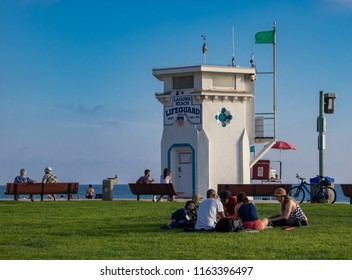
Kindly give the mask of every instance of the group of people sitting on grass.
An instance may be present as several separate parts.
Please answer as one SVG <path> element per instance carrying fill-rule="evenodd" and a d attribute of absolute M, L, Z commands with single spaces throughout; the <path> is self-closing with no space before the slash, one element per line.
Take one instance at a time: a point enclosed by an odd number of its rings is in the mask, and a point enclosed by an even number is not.
<path fill-rule="evenodd" d="M 220 200 L 215 190 L 209 189 L 206 194 L 207 198 L 202 201 L 197 208 L 195 201 L 187 201 L 185 207 L 174 212 L 171 217 L 171 221 L 166 225 L 161 228 L 168 229 L 180 227 L 187 228 L 192 228 L 195 230 L 213 231 L 218 221 L 226 217 L 234 219 L 241 220 L 243 228 L 249 230 L 265 230 L 268 226 L 275 227 L 296 227 L 308 225 L 308 219 L 296 201 L 288 195 L 284 188 L 277 188 L 273 194 L 281 205 L 281 209 L 280 214 L 275 215 L 268 218 L 260 219 L 259 218 L 256 206 L 253 201 L 250 201 L 245 192 L 241 192 L 234 196 L 227 190 L 220 192 Z"/>

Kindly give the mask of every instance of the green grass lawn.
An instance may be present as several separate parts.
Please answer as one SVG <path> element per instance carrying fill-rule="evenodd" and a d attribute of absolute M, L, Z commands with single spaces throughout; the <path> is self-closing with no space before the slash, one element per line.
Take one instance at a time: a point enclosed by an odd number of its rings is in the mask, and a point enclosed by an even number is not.
<path fill-rule="evenodd" d="M 321 204 L 303 204 L 302 206 L 309 220 L 309 227 L 288 231 L 277 228 L 270 229 L 257 233 L 239 232 L 235 233 L 197 232 L 185 232 L 181 229 L 171 230 L 159 230 L 168 222 L 172 212 L 177 209 L 183 207 L 184 203 L 154 203 L 147 201 L 85 201 L 60 201 L 28 202 L 0 201 L 0 259 L 37 260 L 109 260 L 145 260 L 192 259 L 196 260 L 227 259 L 309 260 L 332 259 L 337 260 L 352 259 L 352 205 L 346 204 L 325 205 Z M 261 218 L 276 214 L 279 209 L 279 203 L 258 204 L 257 208 Z"/>

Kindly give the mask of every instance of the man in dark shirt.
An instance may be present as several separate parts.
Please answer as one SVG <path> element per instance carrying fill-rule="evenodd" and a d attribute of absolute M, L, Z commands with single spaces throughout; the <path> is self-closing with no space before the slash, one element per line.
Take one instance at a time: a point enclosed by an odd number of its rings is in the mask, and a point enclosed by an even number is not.
<path fill-rule="evenodd" d="M 236 196 L 232 196 L 231 192 L 227 190 L 224 190 L 220 192 L 220 199 L 223 205 L 226 217 L 227 216 L 229 216 L 233 218 L 237 218 L 235 215 L 235 206 L 237 203 L 237 198 Z"/>

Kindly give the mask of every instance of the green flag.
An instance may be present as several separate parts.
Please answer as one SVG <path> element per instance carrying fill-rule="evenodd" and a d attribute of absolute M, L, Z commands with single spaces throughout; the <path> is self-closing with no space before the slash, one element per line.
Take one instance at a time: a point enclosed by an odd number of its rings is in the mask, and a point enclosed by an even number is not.
<path fill-rule="evenodd" d="M 255 43 L 258 44 L 276 44 L 276 40 L 275 31 L 273 30 L 271 31 L 267 31 L 257 32 L 255 35 Z"/>

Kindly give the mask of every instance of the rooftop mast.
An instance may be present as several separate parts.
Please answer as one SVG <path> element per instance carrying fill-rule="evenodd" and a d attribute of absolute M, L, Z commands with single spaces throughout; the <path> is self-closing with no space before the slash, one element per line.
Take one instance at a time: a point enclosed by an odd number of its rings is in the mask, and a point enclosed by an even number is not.
<path fill-rule="evenodd" d="M 204 65 L 206 65 L 206 56 L 207 52 L 206 37 L 203 35 L 200 36 L 202 37 L 204 42 L 203 44 L 202 51 L 204 55 Z"/>
<path fill-rule="evenodd" d="M 232 26 L 232 67 L 236 66 L 235 65 L 235 61 L 234 46 L 234 26 Z"/>

